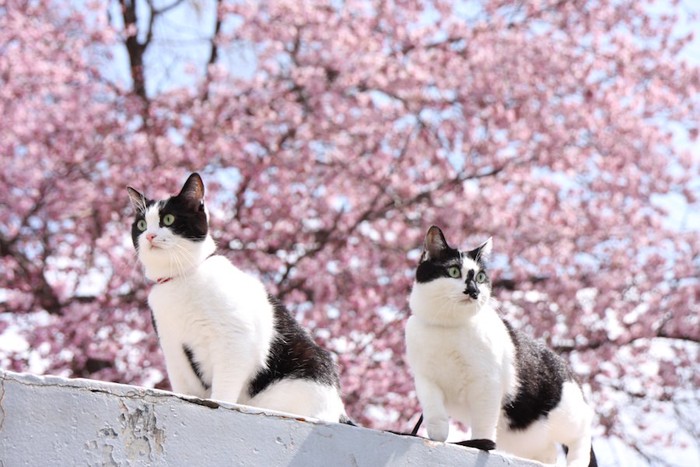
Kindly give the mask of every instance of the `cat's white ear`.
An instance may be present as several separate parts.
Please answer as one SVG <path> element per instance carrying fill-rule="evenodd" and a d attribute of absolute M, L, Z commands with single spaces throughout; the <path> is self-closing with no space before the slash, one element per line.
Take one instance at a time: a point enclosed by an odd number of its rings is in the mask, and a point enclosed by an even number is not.
<path fill-rule="evenodd" d="M 145 196 L 138 191 L 131 187 L 127 185 L 127 189 L 131 202 L 131 203 L 135 210 L 140 213 L 144 213 L 146 210 L 146 204 L 147 204 Z"/>
<path fill-rule="evenodd" d="M 468 256 L 478 263 L 483 263 L 489 260 L 491 255 L 492 249 L 492 237 L 489 237 L 486 241 L 479 246 L 473 250 L 467 252 Z"/>
<path fill-rule="evenodd" d="M 194 172 L 189 176 L 178 196 L 178 197 L 182 197 L 196 205 L 203 204 L 204 194 L 204 185 L 202 180 L 198 173 Z"/>
<path fill-rule="evenodd" d="M 489 237 L 483 244 L 479 246 L 479 248 L 481 252 L 481 257 L 485 260 L 486 260 L 490 259 L 492 251 L 493 241 L 492 242 L 492 237 Z"/>
<path fill-rule="evenodd" d="M 432 258 L 436 258 L 440 256 L 440 253 L 449 247 L 440 228 L 434 225 L 427 230 L 427 232 L 424 241 L 423 252 L 420 261 L 422 262 Z"/>

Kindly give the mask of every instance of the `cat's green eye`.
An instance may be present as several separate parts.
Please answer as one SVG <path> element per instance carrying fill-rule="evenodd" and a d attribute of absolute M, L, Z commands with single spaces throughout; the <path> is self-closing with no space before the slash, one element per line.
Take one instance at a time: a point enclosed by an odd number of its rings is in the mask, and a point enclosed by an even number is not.
<path fill-rule="evenodd" d="M 485 272 L 481 271 L 476 274 L 476 278 L 475 278 L 477 283 L 482 283 L 486 282 L 487 278 L 487 276 Z"/>
<path fill-rule="evenodd" d="M 141 219 L 139 220 L 138 220 L 136 225 L 139 230 L 143 232 L 144 231 L 147 229 L 147 223 L 145 219 Z"/>
<path fill-rule="evenodd" d="M 169 226 L 173 224 L 175 219 L 175 216 L 171 214 L 167 214 L 163 216 L 163 221 L 164 225 Z"/>
<path fill-rule="evenodd" d="M 447 272 L 450 277 L 455 278 L 459 278 L 461 275 L 461 271 L 459 267 L 455 266 L 450 266 L 452 267 L 447 268 Z"/>

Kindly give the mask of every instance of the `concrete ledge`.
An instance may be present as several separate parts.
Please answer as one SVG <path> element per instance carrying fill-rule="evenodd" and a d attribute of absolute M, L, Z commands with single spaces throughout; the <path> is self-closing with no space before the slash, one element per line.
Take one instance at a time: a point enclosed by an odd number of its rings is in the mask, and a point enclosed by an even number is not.
<path fill-rule="evenodd" d="M 170 392 L 89 380 L 20 374 L 0 371 L 0 466 L 90 465 L 247 466 L 404 466 L 455 465 L 489 467 L 541 465 L 519 459 L 436 442 L 339 424 L 323 423 L 277 413 L 268 413 L 246 406 L 231 405 L 177 395 Z"/>

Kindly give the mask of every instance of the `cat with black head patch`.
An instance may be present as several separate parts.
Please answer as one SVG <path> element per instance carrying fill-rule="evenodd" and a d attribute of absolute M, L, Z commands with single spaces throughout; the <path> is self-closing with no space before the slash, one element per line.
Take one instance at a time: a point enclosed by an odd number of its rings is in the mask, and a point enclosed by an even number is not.
<path fill-rule="evenodd" d="M 519 456 L 551 464 L 557 462 L 557 444 L 567 447 L 567 465 L 581 467 L 597 465 L 591 444 L 593 411 L 584 400 L 582 392 L 563 360 L 548 348 L 515 329 L 498 315 L 496 302 L 491 297 L 491 282 L 486 263 L 492 248 L 491 238 L 473 250 L 463 252 L 449 246 L 441 230 L 433 225 L 427 232 L 409 301 L 412 314 L 406 325 L 407 360 L 412 371 L 429 438 L 440 441 L 448 439 L 450 417 L 471 427 L 472 439 L 461 444 L 488 450 L 494 448 Z"/>
<path fill-rule="evenodd" d="M 204 185 L 200 176 L 194 172 L 186 181 L 179 194 L 164 200 L 151 200 L 132 187 L 127 188 L 136 215 L 132 225 L 132 240 L 147 278 L 154 282 L 148 300 L 159 341 L 165 356 L 167 372 L 173 391 L 198 397 L 243 404 L 334 422 L 347 421 L 340 395 L 338 373 L 330 353 L 316 344 L 282 304 L 270 297 L 261 281 L 236 267 L 226 257 L 216 254 L 216 247 L 209 231 L 209 216 L 204 203 Z"/>

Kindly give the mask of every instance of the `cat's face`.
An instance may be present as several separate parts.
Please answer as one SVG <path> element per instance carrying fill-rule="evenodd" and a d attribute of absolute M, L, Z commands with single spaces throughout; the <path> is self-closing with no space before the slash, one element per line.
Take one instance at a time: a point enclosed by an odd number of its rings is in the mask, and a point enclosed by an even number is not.
<path fill-rule="evenodd" d="M 447 324 L 459 322 L 477 312 L 491 298 L 491 281 L 484 263 L 490 253 L 492 244 L 491 239 L 471 251 L 460 251 L 449 246 L 441 230 L 433 225 L 427 232 L 422 253 L 410 299 L 410 305 L 413 313 L 432 322 Z"/>
<path fill-rule="evenodd" d="M 211 240 L 208 234 L 208 217 L 204 204 L 204 185 L 198 174 L 194 173 L 188 178 L 179 194 L 166 200 L 156 201 L 148 199 L 142 194 L 131 187 L 127 188 L 132 204 L 137 212 L 131 230 L 132 240 L 138 254 L 139 259 L 146 269 L 146 274 L 150 279 L 157 280 L 182 274 L 197 264 L 203 254 L 202 249 L 211 250 Z"/>

